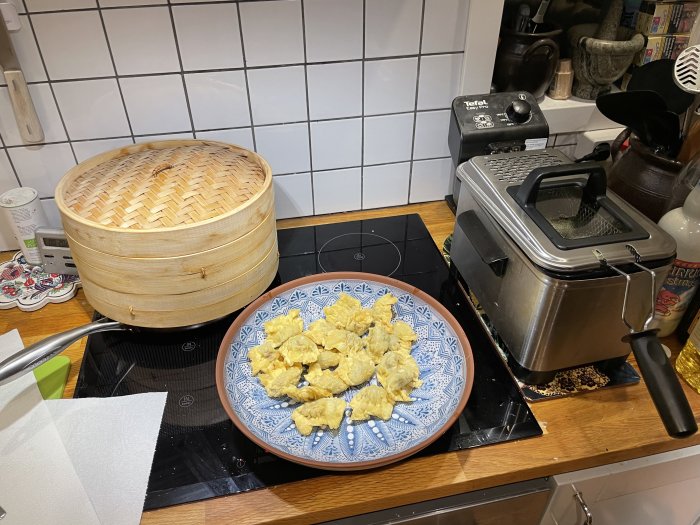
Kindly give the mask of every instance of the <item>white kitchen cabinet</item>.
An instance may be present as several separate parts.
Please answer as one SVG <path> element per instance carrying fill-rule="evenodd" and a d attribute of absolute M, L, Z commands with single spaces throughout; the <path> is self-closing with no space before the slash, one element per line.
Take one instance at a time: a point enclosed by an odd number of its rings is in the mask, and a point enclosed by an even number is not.
<path fill-rule="evenodd" d="M 578 490 L 587 506 L 594 525 L 696 525 L 700 523 L 700 445 L 637 459 L 554 476 L 550 480 L 552 492 L 540 525 L 578 525 L 587 523 L 585 513 L 575 494 Z"/>

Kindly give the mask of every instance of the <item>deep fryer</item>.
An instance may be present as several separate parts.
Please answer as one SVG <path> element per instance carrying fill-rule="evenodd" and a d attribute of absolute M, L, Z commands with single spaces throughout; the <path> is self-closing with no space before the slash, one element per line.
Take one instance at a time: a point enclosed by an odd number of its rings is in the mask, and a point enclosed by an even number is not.
<path fill-rule="evenodd" d="M 545 384 L 560 370 L 591 364 L 604 369 L 624 363 L 632 347 L 644 377 L 669 433 L 678 436 L 692 434 L 698 428 L 674 372 L 653 331 L 647 330 L 655 296 L 673 262 L 676 244 L 672 237 L 607 189 L 605 171 L 598 163 L 575 163 L 556 149 L 545 149 L 475 157 L 457 167 L 457 176 L 462 180 L 451 252 L 452 261 L 479 302 L 513 358 L 515 375 L 526 383 Z"/>

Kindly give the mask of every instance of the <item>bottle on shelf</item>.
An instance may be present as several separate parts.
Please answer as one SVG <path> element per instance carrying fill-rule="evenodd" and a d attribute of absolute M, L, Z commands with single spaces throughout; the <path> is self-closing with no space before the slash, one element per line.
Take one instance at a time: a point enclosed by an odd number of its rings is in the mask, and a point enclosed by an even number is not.
<path fill-rule="evenodd" d="M 700 322 L 696 319 L 695 324 L 690 332 L 690 336 L 681 351 L 676 361 L 675 367 L 677 371 L 686 381 L 691 386 L 700 393 Z"/>
<path fill-rule="evenodd" d="M 669 335 L 675 330 L 689 305 L 700 283 L 700 183 L 697 183 L 685 200 L 682 207 L 671 210 L 662 217 L 658 223 L 660 227 L 675 238 L 677 245 L 676 258 L 670 271 L 656 298 L 655 310 L 654 327 L 658 328 L 660 337 Z"/>
<path fill-rule="evenodd" d="M 557 66 L 555 73 L 548 92 L 550 98 L 558 100 L 564 100 L 571 97 L 574 74 L 572 66 L 571 59 L 560 59 Z"/>

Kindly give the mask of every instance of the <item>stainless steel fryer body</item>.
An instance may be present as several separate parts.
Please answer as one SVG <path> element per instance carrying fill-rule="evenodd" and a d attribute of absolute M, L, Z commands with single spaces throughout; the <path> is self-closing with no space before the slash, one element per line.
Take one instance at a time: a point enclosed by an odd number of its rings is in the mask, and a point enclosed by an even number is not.
<path fill-rule="evenodd" d="M 621 319 L 625 289 L 625 279 L 621 276 L 566 280 L 549 275 L 530 261 L 489 213 L 480 208 L 464 183 L 461 188 L 457 217 L 467 210 L 473 210 L 491 236 L 500 246 L 508 258 L 504 274 L 499 277 L 481 259 L 470 240 L 456 221 L 451 250 L 451 260 L 467 283 L 515 360 L 526 369 L 537 372 L 549 372 L 629 355 L 630 345 L 621 341 L 629 331 Z M 652 308 L 651 279 L 645 271 L 632 274 L 627 307 L 627 319 L 640 328 Z M 670 268 L 670 264 L 657 269 L 656 292 L 661 285 Z"/>

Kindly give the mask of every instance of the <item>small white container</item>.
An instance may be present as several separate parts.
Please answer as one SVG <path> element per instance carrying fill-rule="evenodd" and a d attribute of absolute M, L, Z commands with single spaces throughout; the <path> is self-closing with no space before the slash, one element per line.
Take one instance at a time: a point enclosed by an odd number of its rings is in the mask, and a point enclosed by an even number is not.
<path fill-rule="evenodd" d="M 38 196 L 38 192 L 34 189 L 27 187 L 20 187 L 8 191 L 0 195 L 0 206 L 4 211 L 13 233 L 19 244 L 27 263 L 38 265 L 42 263 L 35 236 L 36 227 L 49 225 L 46 215 Z"/>

